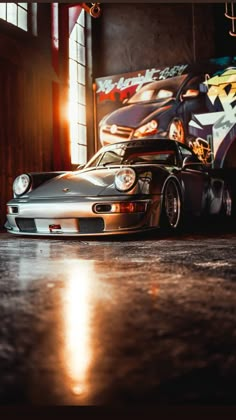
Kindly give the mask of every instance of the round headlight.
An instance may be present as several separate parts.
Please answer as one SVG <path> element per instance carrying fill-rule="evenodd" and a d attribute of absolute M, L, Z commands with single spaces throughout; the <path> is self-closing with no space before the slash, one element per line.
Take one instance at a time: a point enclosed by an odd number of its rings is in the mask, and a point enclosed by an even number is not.
<path fill-rule="evenodd" d="M 131 168 L 123 168 L 119 170 L 115 177 L 115 187 L 120 191 L 127 191 L 129 190 L 135 185 L 136 181 L 136 172 Z"/>
<path fill-rule="evenodd" d="M 21 195 L 25 193 L 29 188 L 31 180 L 30 181 L 30 176 L 26 174 L 22 174 L 15 179 L 13 183 L 13 190 L 14 194 L 19 195 Z"/>

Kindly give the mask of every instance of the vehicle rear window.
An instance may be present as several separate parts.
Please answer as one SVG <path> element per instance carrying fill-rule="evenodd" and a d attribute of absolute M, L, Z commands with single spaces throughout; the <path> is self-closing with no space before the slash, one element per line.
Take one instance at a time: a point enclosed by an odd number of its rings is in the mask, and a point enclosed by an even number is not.
<path fill-rule="evenodd" d="M 174 151 L 172 150 L 164 150 L 162 151 L 157 151 L 159 152 L 153 151 L 140 153 L 136 153 L 132 154 L 128 157 L 127 158 L 126 162 L 129 163 L 135 164 L 136 163 L 146 163 L 144 164 L 152 163 L 156 164 L 160 163 L 168 165 L 176 165 L 176 155 Z"/>

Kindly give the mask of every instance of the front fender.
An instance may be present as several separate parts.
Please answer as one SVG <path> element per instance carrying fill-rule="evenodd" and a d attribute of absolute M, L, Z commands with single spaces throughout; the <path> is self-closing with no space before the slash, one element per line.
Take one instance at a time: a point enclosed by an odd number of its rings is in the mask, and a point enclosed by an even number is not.
<path fill-rule="evenodd" d="M 45 182 L 55 177 L 62 175 L 66 173 L 69 173 L 69 171 L 54 171 L 50 172 L 26 172 L 26 173 L 30 178 L 31 182 L 29 190 L 23 195 L 26 195 L 31 191 L 35 189 Z M 14 198 L 17 198 L 18 196 L 17 197 L 14 193 Z"/>

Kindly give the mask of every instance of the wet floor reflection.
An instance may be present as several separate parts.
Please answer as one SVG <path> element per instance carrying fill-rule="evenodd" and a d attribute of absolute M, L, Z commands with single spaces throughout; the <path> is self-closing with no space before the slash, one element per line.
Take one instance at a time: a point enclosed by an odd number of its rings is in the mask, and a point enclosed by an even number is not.
<path fill-rule="evenodd" d="M 139 242 L 93 242 L 36 240 L 12 238 L 0 244 L 0 310 L 1 316 L 0 349 L 0 404 L 26 404 L 73 405 L 132 404 L 189 401 L 211 395 L 222 395 L 222 400 L 233 397 L 233 384 L 236 361 L 234 351 L 236 344 L 235 307 L 236 293 L 235 272 L 235 239 L 226 237 L 216 242 L 214 238 L 196 241 L 192 239 L 182 240 Z M 202 379 L 198 381 L 199 371 Z M 226 381 L 232 377 L 232 383 Z"/>
<path fill-rule="evenodd" d="M 12 249 L 12 260 L 11 287 L 13 287 L 12 299 L 16 291 L 16 303 L 13 327 L 14 331 L 18 327 L 25 330 L 24 335 L 14 334 L 20 348 L 26 345 L 20 343 L 37 343 L 37 346 L 33 345 L 31 354 L 19 368 L 19 381 L 24 376 L 29 388 L 28 398 L 37 404 L 42 399 L 48 404 L 60 403 L 65 404 L 90 404 L 99 387 L 94 369 L 99 369 L 98 354 L 104 354 L 103 341 L 103 326 L 99 318 L 104 312 L 104 307 L 109 307 L 112 311 L 114 300 L 114 287 L 107 280 L 111 275 L 113 268 L 105 274 L 103 263 L 92 259 L 84 259 L 84 251 L 78 247 L 76 252 L 73 245 L 69 243 L 70 256 L 63 254 L 54 243 L 45 241 L 32 244 L 26 243 L 21 256 L 17 255 L 16 249 Z M 81 258 L 76 258 L 76 254 L 81 254 Z M 100 254 L 104 259 L 104 250 Z M 17 351 L 15 344 L 13 351 Z"/>
<path fill-rule="evenodd" d="M 96 275 L 93 262 L 85 262 L 81 260 L 74 262 L 69 262 L 67 278 L 65 282 L 64 301 L 62 308 L 62 314 L 64 329 L 64 361 L 69 380 L 69 387 L 74 394 L 80 396 L 82 399 L 88 395 L 89 391 L 88 376 L 88 372 L 92 359 L 93 353 L 91 337 L 91 291 L 96 280 Z"/>

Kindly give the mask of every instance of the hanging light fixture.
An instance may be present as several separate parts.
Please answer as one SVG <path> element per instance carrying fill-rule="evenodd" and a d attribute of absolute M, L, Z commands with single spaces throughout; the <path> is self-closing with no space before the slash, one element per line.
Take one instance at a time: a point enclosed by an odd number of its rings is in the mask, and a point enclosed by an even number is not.
<path fill-rule="evenodd" d="M 88 13 L 94 18 L 98 18 L 101 14 L 101 12 L 100 3 L 89 3 L 91 4 L 90 8 L 87 3 L 82 3 L 82 6 L 85 10 Z"/>
<path fill-rule="evenodd" d="M 229 32 L 230 35 L 234 37 L 236 37 L 236 15 L 236 7 L 234 3 L 232 2 L 230 3 L 225 3 L 225 17 L 231 20 L 231 29 Z"/>

